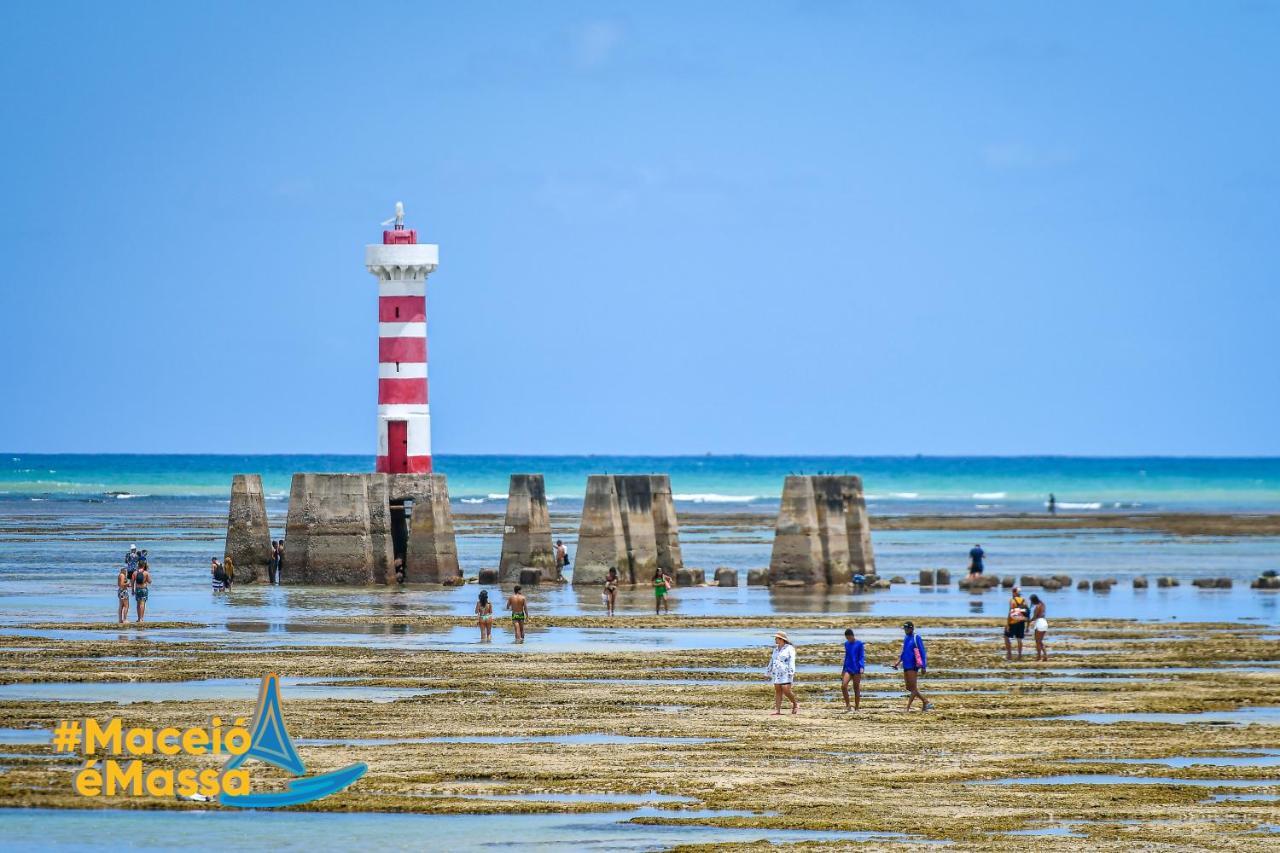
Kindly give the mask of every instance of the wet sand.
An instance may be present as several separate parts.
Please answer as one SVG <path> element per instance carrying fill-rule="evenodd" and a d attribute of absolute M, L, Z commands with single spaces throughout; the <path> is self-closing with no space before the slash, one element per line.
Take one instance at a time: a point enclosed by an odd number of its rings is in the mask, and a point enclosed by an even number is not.
<path fill-rule="evenodd" d="M 367 761 L 370 773 L 347 792 L 305 807 L 316 810 L 439 813 L 616 812 L 616 801 L 555 797 L 553 801 L 505 798 L 525 794 L 661 794 L 690 800 L 663 799 L 638 820 L 892 833 L 957 843 L 961 849 L 1022 849 L 1029 840 L 1006 831 L 1070 828 L 1033 840 L 1037 848 L 1087 850 L 1151 847 L 1271 850 L 1275 837 L 1253 833 L 1275 819 L 1275 802 L 1212 796 L 1280 793 L 1280 768 L 1241 761 L 1230 766 L 1111 763 L 1107 759 L 1162 758 L 1280 749 L 1280 726 L 1119 722 L 1100 724 L 1051 718 L 1083 713 L 1186 713 L 1280 704 L 1280 642 L 1239 624 L 1140 623 L 1120 620 L 1054 620 L 1049 664 L 1006 664 L 989 619 L 941 618 L 921 625 L 933 667 L 921 686 L 937 693 L 934 713 L 904 715 L 900 676 L 877 666 L 862 682 L 869 697 L 858 714 L 845 714 L 838 695 L 839 634 L 848 616 L 752 617 L 549 617 L 535 625 L 654 632 L 694 628 L 759 630 L 759 648 L 616 650 L 606 644 L 562 654 L 516 647 L 503 627 L 488 654 L 331 644 L 269 649 L 153 641 L 146 636 L 192 627 L 157 624 L 125 638 L 107 624 L 100 640 L 0 635 L 0 682 L 92 682 L 254 679 L 271 670 L 289 678 L 336 679 L 343 689 L 359 685 L 444 691 L 377 703 L 340 697 L 293 699 L 284 687 L 287 722 L 312 773 Z M 50 727 L 60 718 L 117 713 L 129 724 L 206 725 L 211 715 L 249 714 L 255 703 L 245 699 L 114 704 L 2 700 L 5 727 Z M 39 758 L 0 757 L 0 806 L 84 807 L 69 785 L 74 761 L 53 760 L 50 746 L 26 744 L 0 751 Z M 773 630 L 831 630 L 830 643 L 799 646 L 801 714 L 770 718 L 771 690 L 761 676 Z M 594 734 L 693 739 L 649 745 L 612 739 L 502 743 L 404 742 L 412 738 L 588 735 Z M 1101 774 L 1194 780 L 1198 784 L 975 784 L 998 779 Z M 887 664 L 897 647 L 884 637 L 899 619 L 858 617 L 856 626 L 867 630 L 869 664 Z M 472 625 L 458 616 L 353 617 L 362 626 L 410 622 L 425 629 Z M 182 809 L 176 801 L 118 798 L 93 802 L 97 807 Z M 254 765 L 255 787 L 279 784 L 283 774 Z M 735 816 L 681 816 L 685 808 L 743 811 Z M 848 842 L 804 842 L 803 849 L 843 849 Z M 1214 779 L 1230 780 L 1231 790 L 1201 787 Z M 869 849 L 901 847 L 901 843 L 869 841 Z"/>

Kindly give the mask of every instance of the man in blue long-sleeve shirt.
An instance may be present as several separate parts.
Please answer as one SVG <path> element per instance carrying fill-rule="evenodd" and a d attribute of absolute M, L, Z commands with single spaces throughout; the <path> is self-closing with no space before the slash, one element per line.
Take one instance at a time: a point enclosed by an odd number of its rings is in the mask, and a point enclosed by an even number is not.
<path fill-rule="evenodd" d="M 860 641 L 855 641 L 853 629 L 846 629 L 844 633 L 846 640 L 844 644 L 845 650 L 842 672 L 841 689 L 846 707 L 846 712 L 859 709 L 860 701 L 860 686 L 861 678 L 865 668 L 865 644 Z M 851 709 L 849 695 L 849 685 L 851 681 L 854 689 L 854 701 Z"/>

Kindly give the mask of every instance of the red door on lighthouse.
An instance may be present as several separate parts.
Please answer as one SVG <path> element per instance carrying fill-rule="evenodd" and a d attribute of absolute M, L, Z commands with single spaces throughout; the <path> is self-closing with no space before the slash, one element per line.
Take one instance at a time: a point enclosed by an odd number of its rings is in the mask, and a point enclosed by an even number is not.
<path fill-rule="evenodd" d="M 392 420 L 387 422 L 388 436 L 388 473 L 408 473 L 407 422 L 403 420 Z"/>

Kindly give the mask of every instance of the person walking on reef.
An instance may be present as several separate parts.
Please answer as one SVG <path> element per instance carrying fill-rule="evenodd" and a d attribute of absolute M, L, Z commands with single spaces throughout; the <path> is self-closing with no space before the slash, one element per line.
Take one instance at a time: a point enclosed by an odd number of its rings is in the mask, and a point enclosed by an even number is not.
<path fill-rule="evenodd" d="M 136 603 L 137 617 L 136 621 L 140 623 L 144 620 L 146 605 L 149 595 L 149 589 L 151 581 L 147 562 L 140 562 L 133 576 L 133 592 Z"/>
<path fill-rule="evenodd" d="M 969 579 L 973 579 L 982 575 L 984 571 L 984 563 L 985 553 L 980 545 L 976 544 L 969 552 L 970 561 L 969 568 Z"/>
<path fill-rule="evenodd" d="M 131 580 L 129 576 L 127 566 L 123 566 L 119 569 L 117 578 L 118 598 L 118 622 L 122 624 L 126 622 L 128 617 Z"/>
<path fill-rule="evenodd" d="M 279 542 L 276 540 L 271 540 L 271 553 L 268 566 L 268 583 L 273 585 L 278 583 L 279 555 Z"/>
<path fill-rule="evenodd" d="M 1049 514 L 1054 515 L 1056 514 L 1056 498 L 1054 494 L 1050 492 L 1048 499 L 1047 506 Z"/>
<path fill-rule="evenodd" d="M 285 539 L 281 539 L 278 544 L 276 578 L 276 583 L 279 584 L 285 559 Z"/>
<path fill-rule="evenodd" d="M 905 711 L 909 712 L 915 698 L 920 698 L 922 712 L 931 710 L 933 706 L 918 689 L 918 677 L 927 670 L 927 655 L 923 641 L 914 631 L 914 624 L 910 621 L 903 623 L 904 639 L 902 649 L 898 658 L 892 666 L 903 671 L 905 685 L 909 693 L 908 701 Z"/>
<path fill-rule="evenodd" d="M 853 629 L 846 629 L 844 633 L 845 638 L 844 647 L 844 656 L 841 679 L 841 690 L 847 712 L 851 710 L 856 711 L 860 709 L 860 683 L 865 667 L 865 644 L 861 641 L 856 641 Z M 852 709 L 850 705 L 849 688 L 851 682 L 853 686 L 854 696 Z"/>
<path fill-rule="evenodd" d="M 666 573 L 664 569 L 658 568 L 655 572 L 653 581 L 655 596 L 655 615 L 663 613 L 669 613 L 668 593 L 674 584 L 672 579 Z"/>
<path fill-rule="evenodd" d="M 1012 640 L 1016 638 L 1017 642 L 1017 659 L 1022 661 L 1023 651 L 1023 641 L 1030 612 L 1030 608 L 1026 600 L 1022 597 L 1020 587 L 1013 586 L 1004 634 L 1004 640 L 1006 655 L 1006 660 L 1013 660 L 1012 653 Z"/>
<path fill-rule="evenodd" d="M 508 598 L 506 607 L 511 613 L 516 643 L 523 643 L 525 638 L 525 625 L 528 618 L 528 607 L 526 597 L 522 594 L 520 585 L 516 585 L 513 590 L 513 594 Z"/>
<path fill-rule="evenodd" d="M 774 689 L 775 708 L 771 715 L 776 716 L 781 715 L 781 704 L 784 697 L 790 701 L 792 715 L 797 713 L 798 703 L 793 691 L 796 666 L 796 653 L 785 632 L 778 632 L 774 635 L 775 645 L 765 674 L 771 679 Z"/>
<path fill-rule="evenodd" d="M 1045 646 L 1045 638 L 1048 627 L 1045 604 L 1037 595 L 1033 594 L 1029 597 L 1032 608 L 1030 619 L 1034 636 L 1036 651 L 1036 661 L 1047 661 L 1047 650 Z"/>
<path fill-rule="evenodd" d="M 555 547 L 555 562 L 557 570 L 557 574 L 562 574 L 564 570 L 569 564 L 569 559 L 567 549 L 562 540 L 556 540 Z"/>

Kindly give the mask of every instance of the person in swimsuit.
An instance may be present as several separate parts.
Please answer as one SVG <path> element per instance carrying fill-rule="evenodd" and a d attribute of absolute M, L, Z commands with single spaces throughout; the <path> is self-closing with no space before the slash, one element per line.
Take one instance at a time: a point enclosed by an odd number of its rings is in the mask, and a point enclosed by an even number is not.
<path fill-rule="evenodd" d="M 1006 653 L 1006 660 L 1013 660 L 1012 653 L 1012 640 L 1017 639 L 1017 659 L 1021 661 L 1023 653 L 1023 641 L 1030 609 L 1026 600 L 1021 596 L 1020 587 L 1014 585 L 1012 592 L 1004 635 L 1004 641 Z"/>
<path fill-rule="evenodd" d="M 223 567 L 226 577 L 226 585 L 228 589 L 231 588 L 234 581 L 235 566 L 231 555 L 224 555 Z"/>
<path fill-rule="evenodd" d="M 853 629 L 846 629 L 844 633 L 845 639 L 844 647 L 845 651 L 841 679 L 841 689 L 847 712 L 851 710 L 855 711 L 859 710 L 860 702 L 860 683 L 865 667 L 865 644 L 861 641 L 856 641 Z M 852 681 L 854 692 L 854 701 L 851 709 L 849 694 L 849 686 Z"/>
<path fill-rule="evenodd" d="M 490 641 L 493 622 L 493 609 L 492 604 L 488 599 L 488 590 L 481 590 L 475 608 L 482 641 Z"/>
<path fill-rule="evenodd" d="M 618 586 L 618 574 L 616 568 L 610 568 L 606 576 L 603 593 L 605 603 L 607 611 L 607 615 L 612 616 L 615 614 L 616 601 Z"/>
<path fill-rule="evenodd" d="M 933 707 L 918 689 L 918 677 L 927 669 L 927 657 L 923 641 L 914 632 L 914 624 L 909 621 L 903 624 L 904 638 L 902 649 L 898 658 L 892 665 L 894 669 L 902 668 L 906 687 L 909 692 L 908 702 L 905 710 L 909 712 L 914 699 L 919 698 L 922 704 L 921 711 L 929 711 Z"/>
<path fill-rule="evenodd" d="M 771 715 L 781 715 L 781 704 L 784 697 L 790 701 L 792 714 L 797 714 L 798 702 L 793 691 L 796 666 L 796 653 L 785 632 L 779 632 L 774 635 L 775 644 L 766 673 L 774 686 L 775 708 Z"/>
<path fill-rule="evenodd" d="M 670 589 L 674 584 L 670 576 L 660 567 L 655 573 L 653 582 L 655 594 L 655 615 L 665 612 L 669 614 L 669 605 L 667 595 Z"/>
<path fill-rule="evenodd" d="M 522 587 L 516 584 L 512 595 L 508 598 L 506 608 L 511 611 L 516 642 L 521 643 L 525 640 L 525 626 L 529 615 L 527 601 L 521 591 Z"/>
<path fill-rule="evenodd" d="M 1036 650 L 1036 661 L 1047 661 L 1047 652 L 1044 641 L 1048 626 L 1045 616 L 1046 612 L 1045 604 L 1035 593 L 1029 597 L 1032 608 L 1031 618 Z"/>
<path fill-rule="evenodd" d="M 119 571 L 117 577 L 118 593 L 118 623 L 126 623 L 129 609 L 130 581 L 127 568 L 122 566 Z"/>
<path fill-rule="evenodd" d="M 146 562 L 140 562 L 133 578 L 133 591 L 136 602 L 137 616 L 137 622 L 142 622 L 145 615 L 146 604 L 149 594 L 149 587 L 152 582 Z"/>

